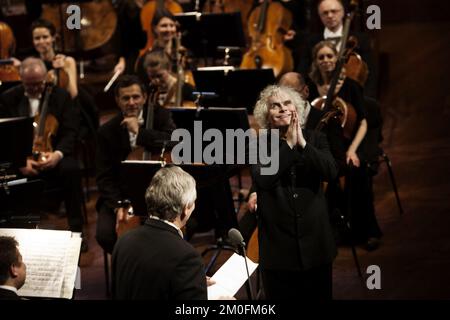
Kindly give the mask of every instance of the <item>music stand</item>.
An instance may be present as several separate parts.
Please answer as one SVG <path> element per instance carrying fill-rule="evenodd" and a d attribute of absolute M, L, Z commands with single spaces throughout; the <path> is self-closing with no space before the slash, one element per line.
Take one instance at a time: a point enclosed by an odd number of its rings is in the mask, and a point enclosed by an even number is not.
<path fill-rule="evenodd" d="M 217 107 L 231 107 L 246 108 L 249 114 L 253 114 L 253 108 L 258 98 L 261 91 L 267 86 L 275 83 L 275 77 L 272 69 L 246 69 L 222 70 L 214 69 L 212 70 L 206 69 L 193 70 L 193 74 L 197 89 L 200 91 L 212 91 L 217 93 L 219 97 L 209 99 L 204 101 L 204 107 L 212 106 Z"/>
<path fill-rule="evenodd" d="M 8 176 L 8 172 L 26 166 L 27 157 L 32 154 L 33 132 L 33 123 L 34 119 L 32 117 L 0 118 L 0 149 L 6 151 L 0 154 L 0 202 L 2 206 L 0 213 L 2 217 L 2 224 L 6 224 L 9 226 L 17 226 L 23 224 L 29 228 L 31 224 L 35 225 L 39 219 L 31 215 L 37 215 L 39 212 L 37 208 L 40 200 L 44 184 L 43 180 L 23 181 L 19 182 L 13 185 L 7 182 L 17 176 L 13 174 Z"/>
<path fill-rule="evenodd" d="M 204 57 L 205 61 L 209 57 L 218 57 L 218 47 L 246 47 L 246 42 L 244 34 L 240 12 L 224 13 L 206 13 L 191 12 L 187 13 L 181 13 L 174 16 L 179 23 L 183 31 L 182 44 L 188 49 L 197 57 Z"/>
<path fill-rule="evenodd" d="M 31 156 L 33 139 L 33 123 L 34 119 L 31 117 L 17 117 L 15 118 L 6 118 L 0 119 L 0 149 L 6 151 L 0 154 L 0 164 L 6 169 L 15 169 L 26 166 L 26 159 L 30 154 Z"/>

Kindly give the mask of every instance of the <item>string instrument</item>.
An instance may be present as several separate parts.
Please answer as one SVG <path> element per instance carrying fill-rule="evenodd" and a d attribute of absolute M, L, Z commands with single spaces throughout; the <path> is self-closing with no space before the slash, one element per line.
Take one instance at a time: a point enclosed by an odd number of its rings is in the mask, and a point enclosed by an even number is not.
<path fill-rule="evenodd" d="M 143 29 L 146 33 L 147 37 L 147 42 L 144 48 L 140 52 L 140 56 L 142 56 L 149 50 L 153 47 L 153 43 L 155 39 L 152 29 L 151 23 L 156 13 L 161 10 L 166 9 L 173 14 L 181 13 L 183 12 L 182 8 L 176 1 L 172 0 L 150 0 L 142 7 L 140 15 L 141 23 Z"/>
<path fill-rule="evenodd" d="M 69 76 L 67 72 L 62 68 L 54 68 L 56 69 L 48 70 L 47 75 L 46 82 L 64 89 L 66 89 L 68 85 L 69 81 Z"/>
<path fill-rule="evenodd" d="M 293 70 L 293 60 L 291 50 L 284 45 L 283 35 L 288 31 L 292 23 L 292 14 L 278 2 L 271 2 L 268 0 L 264 0 L 264 2 L 253 10 L 248 20 L 248 30 L 251 41 L 250 49 L 245 53 L 240 67 L 243 69 L 249 69 L 272 68 L 276 77 L 286 72 Z"/>
<path fill-rule="evenodd" d="M 55 116 L 48 112 L 48 108 L 49 99 L 53 89 L 53 87 L 51 84 L 47 84 L 45 93 L 40 112 L 35 117 L 35 122 L 37 126 L 37 131 L 34 138 L 33 146 L 32 150 L 33 158 L 36 161 L 41 162 L 46 160 L 42 153 L 46 152 L 53 152 L 52 141 L 53 137 L 56 135 L 59 125 L 58 121 Z"/>
<path fill-rule="evenodd" d="M 116 29 L 117 23 L 117 15 L 111 1 L 107 0 L 94 0 L 85 2 L 75 2 L 59 4 L 54 3 L 42 5 L 42 18 L 48 20 L 54 24 L 58 35 L 60 35 L 60 47 L 58 51 L 61 51 L 73 54 L 97 49 L 105 45 L 112 37 Z M 81 21 L 81 30 L 75 29 L 71 30 L 66 27 L 66 19 L 68 16 L 66 12 L 68 6 L 75 4 L 80 7 Z"/>
<path fill-rule="evenodd" d="M 0 82 L 7 82 L 20 81 L 20 77 L 18 68 L 13 65 L 13 61 L 10 59 L 13 55 L 16 47 L 16 43 L 14 35 L 12 30 L 9 25 L 3 22 L 0 22 Z"/>
<path fill-rule="evenodd" d="M 225 13 L 240 12 L 242 22 L 242 26 L 247 26 L 248 16 L 252 7 L 253 0 L 208 0 L 203 4 L 202 12 L 207 13 Z M 248 37 L 248 29 L 244 27 L 244 33 L 247 39 Z"/>
<path fill-rule="evenodd" d="M 344 81 L 346 74 L 346 70 L 344 66 L 352 52 L 353 47 L 347 47 L 349 35 L 350 24 L 353 17 L 354 17 L 357 5 L 353 0 L 350 5 L 352 9 L 346 17 L 343 29 L 342 43 L 346 43 L 346 46 L 341 46 L 339 51 L 335 68 L 332 75 L 328 91 L 326 96 L 315 99 L 311 104 L 315 108 L 325 111 L 325 115 L 318 124 L 320 130 L 331 118 L 338 118 L 343 129 L 343 133 L 345 138 L 349 139 L 353 138 L 357 122 L 357 115 L 353 106 L 337 96 L 336 89 L 339 81 Z"/>
<path fill-rule="evenodd" d="M 347 42 L 347 48 L 345 68 L 346 72 L 346 76 L 360 84 L 363 88 L 367 80 L 369 71 L 366 62 L 364 62 L 359 54 L 354 51 L 358 45 L 358 39 L 354 36 L 350 36 Z"/>

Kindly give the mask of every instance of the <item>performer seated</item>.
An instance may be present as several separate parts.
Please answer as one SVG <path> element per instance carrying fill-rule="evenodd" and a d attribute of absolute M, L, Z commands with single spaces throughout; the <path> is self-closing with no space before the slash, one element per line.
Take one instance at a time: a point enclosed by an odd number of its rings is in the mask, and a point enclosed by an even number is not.
<path fill-rule="evenodd" d="M 70 230 L 74 232 L 82 232 L 83 220 L 81 209 L 82 197 L 81 190 L 81 173 L 78 162 L 73 156 L 74 144 L 79 128 L 79 110 L 74 106 L 68 93 L 61 88 L 53 87 L 48 100 L 48 113 L 56 119 L 58 126 L 56 133 L 52 141 L 52 148 L 42 153 L 39 161 L 32 159 L 27 159 L 27 166 L 20 169 L 22 175 L 31 178 L 37 178 L 45 180 L 48 186 L 62 186 L 64 191 L 64 199 Z M 47 86 L 46 82 L 47 70 L 43 61 L 37 58 L 27 58 L 22 63 L 20 68 L 21 84 L 6 91 L 0 96 L 0 118 L 27 116 L 35 116 L 40 114 Z M 87 243 L 83 240 L 82 247 L 83 252 L 87 250 Z"/>
<path fill-rule="evenodd" d="M 146 112 L 144 108 L 147 100 L 146 88 L 136 76 L 124 75 L 119 78 L 115 88 L 115 100 L 121 112 L 99 128 L 96 157 L 97 177 L 97 183 L 100 195 L 96 206 L 98 214 L 96 238 L 101 247 L 110 254 L 117 239 L 116 229 L 119 225 L 119 221 L 128 217 L 124 209 L 118 207 L 118 201 L 124 200 L 122 187 L 120 181 L 119 171 L 121 161 L 125 160 L 132 151 L 139 145 L 150 151 L 161 147 L 164 141 L 170 140 L 171 133 L 175 128 L 170 111 L 156 106 L 154 110 L 154 124 L 153 129 L 145 129 Z"/>
<path fill-rule="evenodd" d="M 0 300 L 20 300 L 20 296 L 17 294 L 17 290 L 21 288 L 25 282 L 26 276 L 26 266 L 22 259 L 22 256 L 18 248 L 18 242 L 12 237 L 0 236 Z"/>

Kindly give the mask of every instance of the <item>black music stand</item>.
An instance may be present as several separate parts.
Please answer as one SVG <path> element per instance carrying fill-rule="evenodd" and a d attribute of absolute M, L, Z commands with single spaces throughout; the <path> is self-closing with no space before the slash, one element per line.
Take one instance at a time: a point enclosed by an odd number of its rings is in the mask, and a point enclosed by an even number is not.
<path fill-rule="evenodd" d="M 209 58 L 217 58 L 219 53 L 218 47 L 228 47 L 232 48 L 237 47 L 243 48 L 247 46 L 244 34 L 240 12 L 226 13 L 205 13 L 191 12 L 189 13 L 182 13 L 175 16 L 183 31 L 182 41 L 183 45 L 187 48 L 197 57 L 203 57 L 205 61 Z"/>
<path fill-rule="evenodd" d="M 7 182 L 17 177 L 13 173 L 19 168 L 26 166 L 27 157 L 31 155 L 32 151 L 33 133 L 33 118 L 29 117 L 17 117 L 0 119 L 0 148 L 5 151 L 0 156 L 0 202 L 2 205 L 0 209 L 0 223 L 2 226 L 15 227 L 33 227 L 39 222 L 38 211 L 39 203 L 44 185 L 42 180 L 25 181 L 27 180 L 18 181 L 14 184 Z"/>
<path fill-rule="evenodd" d="M 272 69 L 261 69 L 209 70 L 200 70 L 193 71 L 193 74 L 197 89 L 200 91 L 212 91 L 217 93 L 219 97 L 209 99 L 204 101 L 204 107 L 212 106 L 217 107 L 231 107 L 246 108 L 249 114 L 253 114 L 253 108 L 258 98 L 261 91 L 267 86 L 275 83 L 275 77 Z"/>

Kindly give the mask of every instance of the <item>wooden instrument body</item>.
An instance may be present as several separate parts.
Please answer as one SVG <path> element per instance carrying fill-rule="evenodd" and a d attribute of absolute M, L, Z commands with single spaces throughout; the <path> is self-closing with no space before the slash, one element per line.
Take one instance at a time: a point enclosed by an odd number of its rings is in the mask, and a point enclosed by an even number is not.
<path fill-rule="evenodd" d="M 90 51 L 102 47 L 112 38 L 117 26 L 117 15 L 111 1 L 107 0 L 93 0 L 88 2 L 56 4 L 44 4 L 42 8 L 42 18 L 50 21 L 56 26 L 56 33 L 60 35 L 61 45 L 60 50 L 67 53 L 81 52 Z M 76 4 L 80 7 L 81 15 L 81 29 L 69 30 L 66 26 L 66 12 L 68 5 Z"/>
<path fill-rule="evenodd" d="M 16 41 L 12 30 L 9 25 L 3 22 L 0 22 L 0 59 L 5 61 L 11 58 L 14 54 L 16 46 Z M 10 63 L 0 64 L 0 81 L 5 82 L 9 82 L 20 81 L 20 77 L 18 68 L 13 65 L 11 60 Z"/>
<path fill-rule="evenodd" d="M 248 23 L 248 30 L 251 41 L 250 49 L 244 54 L 241 65 L 241 69 L 269 68 L 273 68 L 276 77 L 293 69 L 293 60 L 291 50 L 284 45 L 283 35 L 287 32 L 292 22 L 292 14 L 279 3 L 266 1 L 254 9 L 249 18 Z"/>
<path fill-rule="evenodd" d="M 327 124 L 329 119 L 333 118 L 337 118 L 343 130 L 344 137 L 348 139 L 352 139 L 355 133 L 356 128 L 358 123 L 357 114 L 355 109 L 350 103 L 346 102 L 340 97 L 335 97 L 332 103 L 330 110 L 326 111 L 325 116 L 320 120 L 319 126 L 323 126 Z M 326 96 L 314 99 L 311 105 L 320 110 L 324 110 L 326 98 Z"/>

